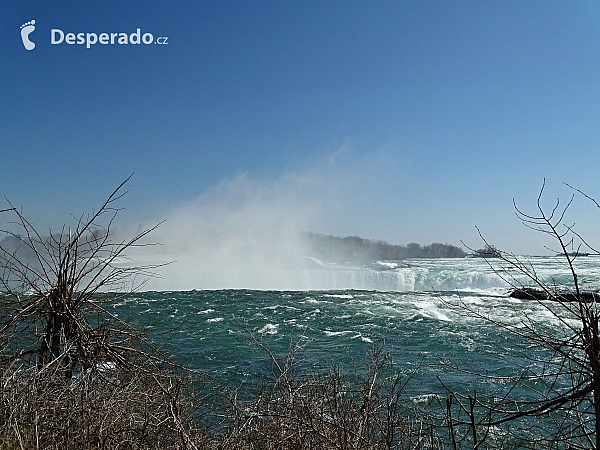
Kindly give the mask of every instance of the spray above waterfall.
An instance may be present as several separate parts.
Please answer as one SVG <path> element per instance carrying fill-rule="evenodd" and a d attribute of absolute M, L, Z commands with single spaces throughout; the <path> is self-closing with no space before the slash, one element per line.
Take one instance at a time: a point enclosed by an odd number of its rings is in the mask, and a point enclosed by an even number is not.
<path fill-rule="evenodd" d="M 305 232 L 309 230 L 327 230 L 327 224 L 340 219 L 335 217 L 341 205 L 346 205 L 353 193 L 345 177 L 326 167 L 300 172 L 289 172 L 274 180 L 260 180 L 245 173 L 241 173 L 210 188 L 192 202 L 173 209 L 166 214 L 165 221 L 152 235 L 152 239 L 162 245 L 143 248 L 134 256 L 136 261 L 158 263 L 173 262 L 159 269 L 160 278 L 150 280 L 145 289 L 166 290 L 213 289 L 309 290 L 344 289 L 413 290 L 423 276 L 418 269 L 376 263 L 377 255 L 370 253 L 365 245 L 366 240 L 357 237 L 345 238 L 346 252 L 335 251 L 333 237 Z M 382 245 L 375 241 L 371 247 Z"/>
<path fill-rule="evenodd" d="M 211 188 L 189 204 L 173 209 L 167 214 L 165 223 L 158 229 L 153 238 L 162 244 L 156 253 L 156 246 L 152 251 L 138 256 L 145 258 L 158 257 L 165 261 L 175 261 L 160 271 L 162 279 L 150 281 L 149 287 L 154 289 L 235 288 L 239 287 L 260 288 L 275 287 L 280 276 L 277 272 L 300 262 L 300 256 L 309 256 L 301 238 L 301 231 L 307 228 L 319 213 L 321 206 L 317 200 L 318 180 L 306 175 L 301 177 L 290 174 L 272 182 L 260 181 L 242 173 Z"/>

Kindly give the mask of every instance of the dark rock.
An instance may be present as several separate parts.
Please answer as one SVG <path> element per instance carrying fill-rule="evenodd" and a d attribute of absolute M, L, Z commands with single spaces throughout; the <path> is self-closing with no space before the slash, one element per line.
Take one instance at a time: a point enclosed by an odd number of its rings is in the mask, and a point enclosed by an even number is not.
<path fill-rule="evenodd" d="M 538 288 L 525 287 L 523 288 L 519 288 L 515 289 L 511 292 L 509 296 L 513 298 L 521 299 L 534 300 L 544 300 L 548 299 L 548 295 L 546 291 Z"/>
<path fill-rule="evenodd" d="M 562 302 L 575 302 L 579 301 L 584 302 L 600 302 L 600 293 L 597 291 L 590 291 L 580 292 L 578 296 L 575 292 L 554 292 L 532 287 L 525 287 L 514 289 L 509 296 L 513 298 L 531 300 L 550 300 Z"/>

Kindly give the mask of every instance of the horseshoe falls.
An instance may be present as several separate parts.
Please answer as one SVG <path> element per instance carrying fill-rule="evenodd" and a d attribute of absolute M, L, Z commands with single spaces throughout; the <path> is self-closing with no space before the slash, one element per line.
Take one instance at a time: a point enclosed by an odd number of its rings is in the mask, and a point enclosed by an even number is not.
<path fill-rule="evenodd" d="M 314 258 L 305 257 L 298 263 L 282 262 L 278 264 L 267 262 L 256 263 L 216 264 L 199 263 L 179 258 L 176 263 L 160 269 L 161 278 L 149 280 L 146 289 L 160 291 L 171 290 L 202 290 L 241 289 L 271 291 L 294 291 L 363 290 L 387 292 L 488 291 L 494 292 L 511 287 L 508 282 L 528 284 L 528 280 L 508 264 L 497 260 L 488 260 L 477 258 L 411 259 L 400 262 L 377 261 L 367 266 L 336 264 L 326 264 Z M 551 257 L 530 257 L 524 260 L 534 265 L 539 278 L 548 283 L 568 283 L 571 277 L 563 259 Z M 590 257 L 576 261 L 580 282 L 585 290 L 596 282 L 596 266 L 600 258 Z"/>

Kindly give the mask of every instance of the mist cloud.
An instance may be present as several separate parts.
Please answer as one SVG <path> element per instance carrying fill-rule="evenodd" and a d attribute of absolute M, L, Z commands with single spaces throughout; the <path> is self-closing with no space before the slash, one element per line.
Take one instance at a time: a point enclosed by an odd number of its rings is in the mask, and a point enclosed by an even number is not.
<path fill-rule="evenodd" d="M 327 187 L 331 182 L 317 170 L 311 170 L 303 173 L 287 173 L 274 180 L 261 180 L 246 173 L 240 173 L 211 187 L 190 204 L 173 209 L 166 216 L 166 220 L 153 235 L 153 239 L 161 243 L 161 247 L 149 247 L 143 258 L 158 257 L 157 261 L 174 261 L 158 271 L 163 279 L 151 280 L 146 288 L 164 290 L 241 288 L 262 289 L 288 289 L 290 284 L 285 273 L 288 268 L 297 266 L 302 256 L 308 256 L 308 251 L 303 241 L 301 232 L 309 230 L 324 214 L 333 200 Z"/>

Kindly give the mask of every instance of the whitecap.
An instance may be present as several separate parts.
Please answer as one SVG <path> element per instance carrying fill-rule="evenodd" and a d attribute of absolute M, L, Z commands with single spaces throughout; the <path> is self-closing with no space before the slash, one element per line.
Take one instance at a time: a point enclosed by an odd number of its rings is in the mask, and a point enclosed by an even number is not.
<path fill-rule="evenodd" d="M 212 323 L 223 321 L 225 319 L 222 317 L 217 317 L 215 318 L 207 319 L 207 322 Z"/>
<path fill-rule="evenodd" d="M 324 334 L 329 337 L 332 337 L 339 336 L 351 333 L 353 332 L 351 330 L 341 331 L 336 331 L 324 330 Z"/>
<path fill-rule="evenodd" d="M 438 394 L 431 393 L 429 394 L 424 394 L 416 396 L 410 398 L 413 403 L 417 403 L 425 404 L 429 403 L 432 399 L 438 398 Z"/>
<path fill-rule="evenodd" d="M 373 342 L 370 338 L 366 337 L 365 337 L 359 332 L 358 334 L 352 337 L 351 338 L 351 339 L 355 339 L 360 338 L 362 342 L 369 343 L 373 343 Z"/>
<path fill-rule="evenodd" d="M 466 296 L 462 298 L 462 299 L 464 303 L 478 305 L 482 305 L 484 304 L 481 299 L 480 297 Z"/>
<path fill-rule="evenodd" d="M 260 334 L 277 334 L 278 330 L 279 324 L 274 324 L 268 323 L 262 328 L 257 332 Z"/>
<path fill-rule="evenodd" d="M 451 322 L 452 320 L 442 312 L 431 302 L 423 301 L 424 302 L 412 303 L 421 310 L 418 312 L 426 318 L 437 319 L 443 321 Z"/>

